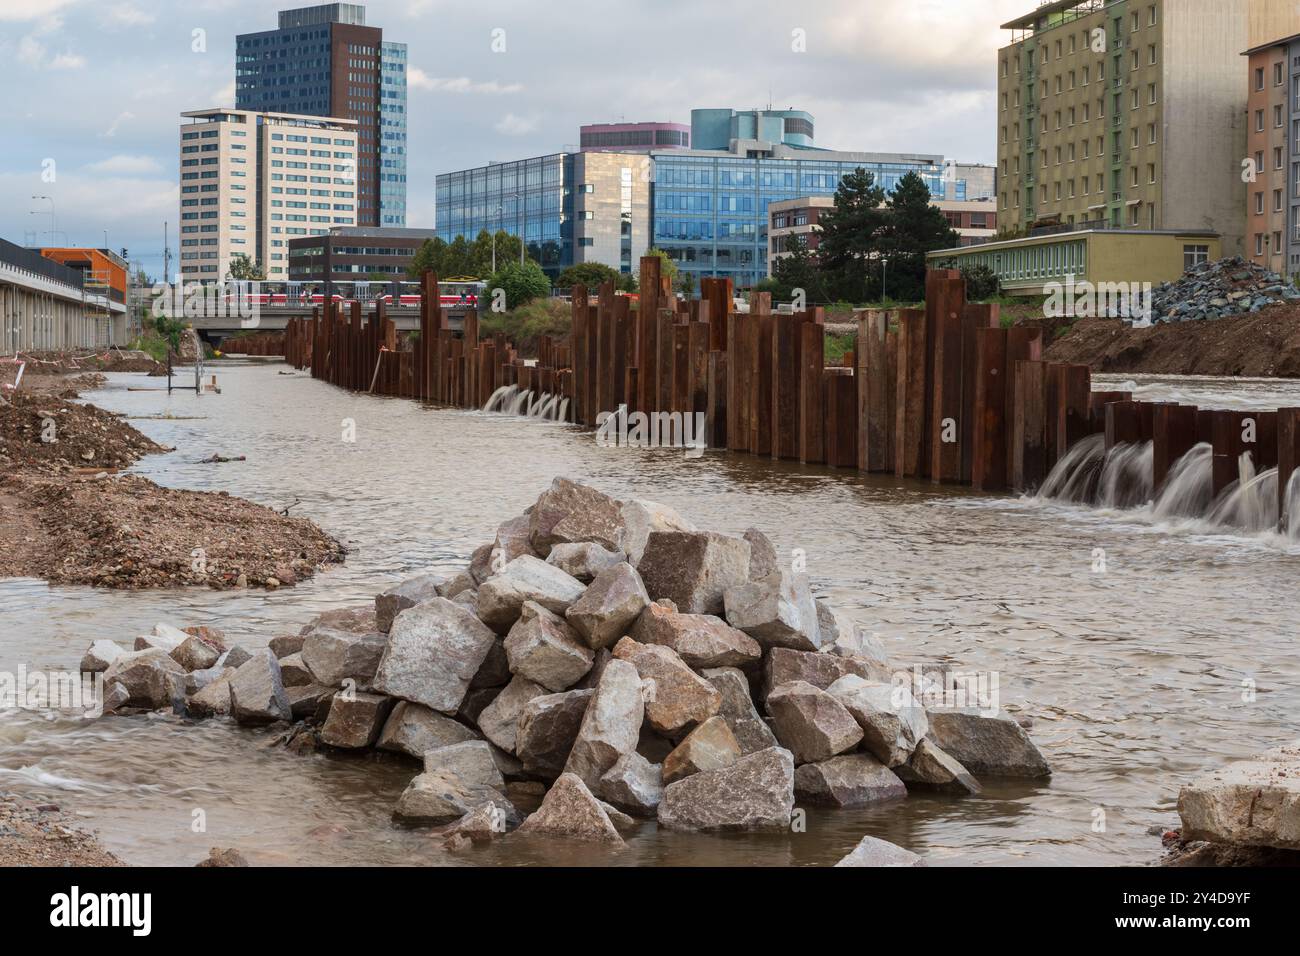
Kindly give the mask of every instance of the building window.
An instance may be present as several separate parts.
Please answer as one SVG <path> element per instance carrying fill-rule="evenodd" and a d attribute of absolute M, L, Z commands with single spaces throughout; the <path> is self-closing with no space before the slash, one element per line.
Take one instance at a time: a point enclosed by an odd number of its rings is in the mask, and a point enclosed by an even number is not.
<path fill-rule="evenodd" d="M 1264 89 L 1265 81 L 1265 72 L 1263 66 L 1255 69 L 1255 91 L 1261 91 Z"/>

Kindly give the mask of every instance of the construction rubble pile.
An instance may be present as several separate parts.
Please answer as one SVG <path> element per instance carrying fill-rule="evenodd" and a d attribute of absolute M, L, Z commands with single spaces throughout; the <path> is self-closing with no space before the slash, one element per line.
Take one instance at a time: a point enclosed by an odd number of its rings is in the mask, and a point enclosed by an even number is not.
<path fill-rule="evenodd" d="M 1181 279 L 1157 286 L 1152 293 L 1152 319 L 1156 322 L 1179 322 L 1221 318 L 1258 312 L 1265 307 L 1300 300 L 1300 291 L 1280 275 L 1240 257 L 1231 257 L 1216 261 L 1202 263 L 1185 272 Z"/>
<path fill-rule="evenodd" d="M 739 537 L 699 530 L 668 506 L 642 500 L 619 501 L 589 486 L 559 477 L 526 513 L 506 521 L 455 577 L 424 573 L 379 594 L 372 605 L 323 613 L 295 635 L 274 637 L 265 649 L 226 648 L 216 631 L 159 626 L 130 649 L 96 640 L 81 665 L 84 671 L 103 672 L 106 710 L 121 713 L 169 708 L 190 718 L 227 716 L 245 725 L 284 724 L 281 740 L 292 750 L 395 751 L 423 764 L 392 811 L 404 825 L 433 826 L 451 849 L 517 834 L 604 842 L 615 847 L 644 819 L 676 832 L 790 828 L 796 804 L 849 808 L 903 799 L 914 789 L 973 795 L 984 776 L 1041 779 L 1051 775 L 1047 762 L 1015 718 L 971 709 L 927 709 L 895 675 L 878 643 L 846 626 L 826 602 L 813 596 L 806 576 L 784 569 L 769 538 L 754 529 Z M 867 836 L 840 866 L 921 865 L 921 856 Z"/>

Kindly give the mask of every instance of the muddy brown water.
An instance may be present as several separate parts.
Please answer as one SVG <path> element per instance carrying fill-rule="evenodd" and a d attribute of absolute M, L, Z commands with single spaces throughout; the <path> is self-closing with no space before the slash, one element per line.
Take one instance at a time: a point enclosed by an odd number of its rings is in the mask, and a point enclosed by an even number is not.
<path fill-rule="evenodd" d="M 136 469 L 168 486 L 223 490 L 310 517 L 349 546 L 348 562 L 304 585 L 276 592 L 110 592 L 0 580 L 0 670 L 74 668 L 91 639 L 128 641 L 157 622 L 216 625 L 247 646 L 259 646 L 326 609 L 370 601 L 376 591 L 419 569 L 457 569 L 501 521 L 528 506 L 557 474 L 587 478 L 614 495 L 647 497 L 671 504 L 702 527 L 738 533 L 753 525 L 767 531 L 784 553 L 803 548 L 814 583 L 849 617 L 879 635 L 898 664 L 943 663 L 998 674 L 1001 701 L 1034 719 L 1032 733 L 1056 771 L 1047 785 L 992 783 L 975 798 L 916 797 L 865 811 L 809 811 L 805 832 L 714 836 L 670 834 L 644 823 L 621 852 L 515 838 L 465 854 L 449 855 L 423 832 L 394 827 L 389 813 L 418 766 L 400 757 L 294 756 L 271 746 L 271 733 L 159 716 L 80 720 L 18 710 L 0 714 L 0 788 L 71 809 L 128 863 L 192 865 L 213 846 L 240 848 L 254 863 L 823 865 L 833 863 L 868 832 L 924 853 L 932 865 L 1139 864 L 1157 860 L 1161 847 L 1149 828 L 1175 826 L 1178 785 L 1199 772 L 1300 737 L 1300 654 L 1295 653 L 1300 548 L 1271 536 L 1245 537 L 1212 528 L 1155 526 L 1132 517 L 715 453 L 693 460 L 678 451 L 599 448 L 591 435 L 570 427 L 349 394 L 265 363 L 220 366 L 221 396 L 127 391 L 159 380 L 117 373 L 90 401 L 132 415 L 201 416 L 190 420 L 137 420 L 137 428 L 178 451 L 145 459 Z M 1300 404 L 1300 384 L 1158 380 L 1139 383 L 1149 397 Z M 196 464 L 214 452 L 249 460 L 220 466 Z M 341 440 L 348 420 L 355 422 L 355 443 Z M 1094 573 L 1097 549 L 1104 549 L 1106 571 Z"/>

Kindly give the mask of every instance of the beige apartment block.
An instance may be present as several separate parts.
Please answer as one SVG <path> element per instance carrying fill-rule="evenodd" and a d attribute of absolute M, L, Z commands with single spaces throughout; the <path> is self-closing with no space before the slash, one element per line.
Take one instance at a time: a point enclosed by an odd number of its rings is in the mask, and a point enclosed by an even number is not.
<path fill-rule="evenodd" d="M 1057 0 L 1004 25 L 1014 41 L 998 52 L 997 132 L 999 181 L 998 226 L 1023 230 L 1044 226 L 1214 232 L 1221 235 L 1224 255 L 1243 252 L 1242 208 L 1246 189 L 1240 173 L 1246 154 L 1246 101 L 1240 53 L 1246 48 L 1249 0 Z"/>
<path fill-rule="evenodd" d="M 215 108 L 183 113 L 180 129 L 180 238 L 179 273 L 183 282 L 220 282 L 229 277 L 231 260 L 240 253 L 263 266 L 268 281 L 287 279 L 289 239 L 327 233 L 331 227 L 357 225 L 357 123 L 351 120 Z"/>

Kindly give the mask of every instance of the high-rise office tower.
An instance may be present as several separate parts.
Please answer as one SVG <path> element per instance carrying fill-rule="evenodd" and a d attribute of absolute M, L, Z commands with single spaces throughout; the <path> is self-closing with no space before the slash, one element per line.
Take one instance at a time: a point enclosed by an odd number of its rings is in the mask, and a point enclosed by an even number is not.
<path fill-rule="evenodd" d="M 236 107 L 243 110 L 341 118 L 355 121 L 358 134 L 359 225 L 374 227 L 404 226 L 406 198 L 406 45 L 384 40 L 382 28 L 365 24 L 365 7 L 357 4 L 334 3 L 279 12 L 278 29 L 242 35 L 236 37 Z"/>

